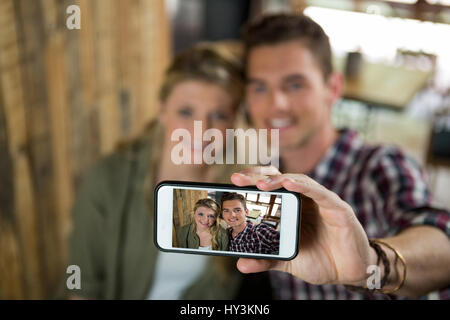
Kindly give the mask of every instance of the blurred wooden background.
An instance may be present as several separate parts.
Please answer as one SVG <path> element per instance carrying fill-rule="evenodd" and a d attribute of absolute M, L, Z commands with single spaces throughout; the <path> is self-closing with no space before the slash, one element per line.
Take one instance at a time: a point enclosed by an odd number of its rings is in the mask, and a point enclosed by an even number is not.
<path fill-rule="evenodd" d="M 23 299 L 51 298 L 67 267 L 67 237 L 70 231 L 70 211 L 78 183 L 85 170 L 103 155 L 111 151 L 119 140 L 135 135 L 157 112 L 157 92 L 163 72 L 170 58 L 170 45 L 169 26 L 164 0 L 0 0 L 0 256 L 0 299 Z M 69 30 L 66 26 L 66 8 L 73 4 L 79 5 L 81 12 L 81 30 Z"/>

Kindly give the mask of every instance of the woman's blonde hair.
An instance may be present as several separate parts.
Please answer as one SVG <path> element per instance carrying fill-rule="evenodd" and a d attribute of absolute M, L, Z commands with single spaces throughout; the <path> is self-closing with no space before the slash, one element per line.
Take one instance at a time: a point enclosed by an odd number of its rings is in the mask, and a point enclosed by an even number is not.
<path fill-rule="evenodd" d="M 159 98 L 162 103 L 167 99 L 176 85 L 187 80 L 197 80 L 221 86 L 226 92 L 230 94 L 233 100 L 233 107 L 236 109 L 240 103 L 243 96 L 244 88 L 242 61 L 239 53 L 240 43 L 230 43 L 223 44 L 200 43 L 177 54 L 165 74 L 164 80 L 159 92 Z"/>
<path fill-rule="evenodd" d="M 192 226 L 191 231 L 195 234 L 196 232 L 195 213 L 199 207 L 205 207 L 210 209 L 214 211 L 216 220 L 214 224 L 209 229 L 211 236 L 212 250 L 217 250 L 219 246 L 218 241 L 218 235 L 221 227 L 218 221 L 220 214 L 221 210 L 219 204 L 215 201 L 209 198 L 205 198 L 197 201 L 193 209 L 192 214 Z"/>

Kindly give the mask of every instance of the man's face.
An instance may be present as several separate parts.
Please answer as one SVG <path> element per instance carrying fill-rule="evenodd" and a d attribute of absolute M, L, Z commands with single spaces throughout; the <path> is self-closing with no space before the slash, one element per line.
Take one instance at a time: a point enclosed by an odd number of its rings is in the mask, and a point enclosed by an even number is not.
<path fill-rule="evenodd" d="M 245 218 L 248 213 L 248 210 L 244 208 L 243 204 L 238 200 L 227 200 L 222 203 L 222 212 L 223 218 L 230 227 L 236 227 L 241 225 L 245 222 Z"/>
<path fill-rule="evenodd" d="M 311 52 L 298 41 L 289 41 L 273 45 L 264 45 L 253 48 L 249 53 L 247 64 L 247 75 L 248 81 L 246 89 L 246 98 L 250 115 L 254 126 L 258 128 L 278 128 L 280 135 L 280 150 L 305 145 L 318 132 L 326 125 L 330 124 L 330 117 L 331 107 L 334 102 L 335 98 L 328 82 L 324 80 L 323 73 Z"/>

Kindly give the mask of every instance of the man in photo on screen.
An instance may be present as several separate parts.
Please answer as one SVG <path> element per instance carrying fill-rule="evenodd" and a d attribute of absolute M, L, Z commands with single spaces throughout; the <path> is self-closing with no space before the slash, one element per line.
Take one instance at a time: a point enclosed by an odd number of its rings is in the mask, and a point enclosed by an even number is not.
<path fill-rule="evenodd" d="M 248 212 L 244 196 L 237 193 L 225 193 L 222 197 L 221 201 L 222 213 L 223 218 L 229 226 L 228 230 L 229 240 L 228 251 L 237 252 L 271 254 L 279 254 L 279 244 L 280 234 L 272 226 L 262 223 L 256 225 L 246 219 Z"/>

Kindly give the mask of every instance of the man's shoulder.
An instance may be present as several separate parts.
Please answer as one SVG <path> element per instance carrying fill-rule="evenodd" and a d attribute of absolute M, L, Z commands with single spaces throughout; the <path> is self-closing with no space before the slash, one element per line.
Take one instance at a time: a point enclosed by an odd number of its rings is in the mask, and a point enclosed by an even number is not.
<path fill-rule="evenodd" d="M 255 226 L 254 227 L 254 233 L 258 235 L 258 237 L 266 238 L 268 237 L 270 238 L 278 235 L 278 232 L 275 228 L 268 224 L 263 222 L 262 222 Z"/>
<path fill-rule="evenodd" d="M 365 144 L 360 149 L 358 155 L 353 158 L 349 167 L 348 174 L 361 184 L 371 184 L 376 186 L 385 190 L 389 186 L 404 184 L 410 187 L 426 184 L 423 167 L 417 160 L 397 146 L 388 144 L 381 144 L 377 145 Z"/>
<path fill-rule="evenodd" d="M 409 157 L 401 148 L 393 144 L 385 143 L 372 143 L 363 141 L 357 131 L 349 129 L 344 129 L 340 131 L 340 138 L 337 149 L 337 153 L 349 155 L 353 158 L 355 162 L 362 161 L 368 161 L 375 162 L 390 158 L 399 158 L 403 159 Z"/>
<path fill-rule="evenodd" d="M 365 152 L 370 152 L 371 156 L 368 165 L 369 169 L 376 170 L 382 169 L 389 170 L 403 170 L 409 168 L 420 169 L 421 167 L 420 163 L 414 158 L 406 152 L 399 147 L 395 145 L 387 144 L 382 144 L 378 145 L 368 145 L 365 147 L 367 151 Z"/>
<path fill-rule="evenodd" d="M 393 170 L 401 170 L 404 164 L 418 168 L 420 168 L 419 162 L 398 146 L 393 144 L 385 143 L 375 144 L 373 143 L 361 142 L 355 144 L 347 156 L 352 159 L 349 162 L 351 170 L 355 171 L 358 167 L 362 170 L 369 172 L 383 168 Z"/>
<path fill-rule="evenodd" d="M 259 231 L 264 230 L 272 231 L 276 231 L 274 227 L 266 223 L 262 222 L 260 223 L 256 226 L 254 228 Z"/>

